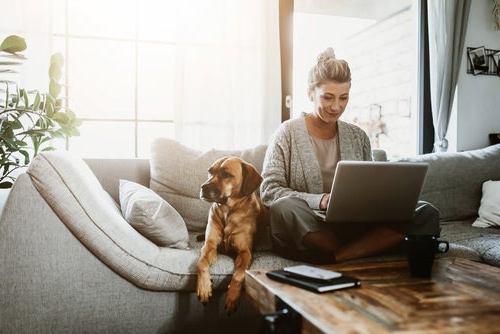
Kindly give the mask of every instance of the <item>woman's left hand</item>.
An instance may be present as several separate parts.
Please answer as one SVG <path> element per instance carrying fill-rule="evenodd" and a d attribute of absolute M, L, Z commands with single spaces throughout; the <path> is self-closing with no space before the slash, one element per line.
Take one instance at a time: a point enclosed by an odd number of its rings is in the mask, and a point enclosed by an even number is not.
<path fill-rule="evenodd" d="M 320 210 L 325 210 L 327 209 L 330 197 L 330 194 L 324 194 L 320 202 Z"/>

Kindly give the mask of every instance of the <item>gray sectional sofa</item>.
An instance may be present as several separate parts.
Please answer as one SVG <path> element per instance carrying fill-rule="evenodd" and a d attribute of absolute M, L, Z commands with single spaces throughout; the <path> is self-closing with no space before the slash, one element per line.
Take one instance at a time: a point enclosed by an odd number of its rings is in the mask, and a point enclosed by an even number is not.
<path fill-rule="evenodd" d="M 205 180 L 207 167 L 219 157 L 227 155 L 241 156 L 261 170 L 266 146 L 240 151 L 213 150 L 205 152 L 196 151 L 170 139 L 158 139 L 153 143 L 151 159 L 83 160 L 66 152 L 44 153 L 35 158 L 26 173 L 19 176 L 7 200 L 0 222 L 0 333 L 258 333 L 261 327 L 261 316 L 242 298 L 237 312 L 229 316 L 224 313 L 224 293 L 234 267 L 231 257 L 222 254 L 211 270 L 215 292 L 211 302 L 206 307 L 199 303 L 194 292 L 196 281 L 196 264 L 201 244 L 195 237 L 203 233 L 209 204 L 198 199 L 199 186 Z M 442 238 L 451 242 L 450 251 L 443 256 L 461 256 L 500 267 L 500 230 L 494 227 L 480 228 L 472 226 L 481 204 L 483 183 L 488 180 L 500 180 L 500 144 L 479 150 L 457 153 L 439 153 L 399 159 L 403 161 L 428 161 L 429 170 L 421 197 L 433 203 L 441 211 Z M 124 217 L 120 205 L 120 179 L 128 180 L 152 189 L 169 203 L 182 217 L 186 225 L 188 248 L 175 248 L 158 246 L 133 228 Z M 275 255 L 264 233 L 256 247 L 252 268 L 273 269 L 297 263 Z M 369 260 L 386 260 L 403 254 L 391 254 Z"/>

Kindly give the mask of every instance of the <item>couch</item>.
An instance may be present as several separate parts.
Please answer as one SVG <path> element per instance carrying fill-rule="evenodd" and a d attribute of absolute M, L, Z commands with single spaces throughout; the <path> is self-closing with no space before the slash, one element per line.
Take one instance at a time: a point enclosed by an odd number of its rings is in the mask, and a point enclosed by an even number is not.
<path fill-rule="evenodd" d="M 19 176 L 7 200 L 0 222 L 0 333 L 206 333 L 257 333 L 261 328 L 261 317 L 242 296 L 238 310 L 229 317 L 224 310 L 224 293 L 234 268 L 231 256 L 221 255 L 211 270 L 214 292 L 211 302 L 205 306 L 198 302 L 195 292 L 196 278 L 196 263 L 202 243 L 196 238 L 203 233 L 209 205 L 198 198 L 199 187 L 205 178 L 208 166 L 217 158 L 227 155 L 241 156 L 261 170 L 266 147 L 262 145 L 251 149 L 238 151 L 212 150 L 204 152 L 191 149 L 173 140 L 160 138 L 152 144 L 151 159 L 83 159 L 63 151 L 42 153 L 33 160 L 27 171 Z M 500 180 L 500 144 L 482 149 L 457 153 L 437 153 L 397 159 L 401 161 L 426 161 L 430 165 L 420 198 L 430 201 L 439 209 L 442 222 L 442 239 L 450 241 L 450 251 L 441 256 L 457 256 L 500 266 L 500 230 L 494 227 L 480 228 L 472 226 L 478 217 L 483 198 L 482 187 L 486 180 Z M 169 221 L 183 222 L 183 226 L 177 225 L 178 233 L 162 247 L 145 232 L 131 226 L 123 207 L 123 192 L 120 180 L 126 180 L 162 198 L 161 211 L 167 207 Z M 298 263 L 275 255 L 264 232 L 255 246 L 253 268 L 273 269 Z M 382 261 L 405 256 L 397 252 L 369 259 Z M 384 157 L 383 152 L 377 151 L 377 156 Z"/>

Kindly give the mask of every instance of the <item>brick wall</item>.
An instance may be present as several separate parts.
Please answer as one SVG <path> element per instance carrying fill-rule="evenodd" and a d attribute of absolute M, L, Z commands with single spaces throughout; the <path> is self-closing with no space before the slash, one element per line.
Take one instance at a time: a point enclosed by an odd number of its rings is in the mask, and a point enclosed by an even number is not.
<path fill-rule="evenodd" d="M 346 57 L 349 61 L 353 73 L 351 95 L 347 113 L 345 118 L 358 124 L 364 128 L 371 138 L 373 146 L 387 150 L 389 156 L 394 157 L 411 153 L 415 150 L 415 127 L 412 118 L 412 104 L 414 85 L 414 71 L 415 67 L 413 25 L 411 7 L 384 20 L 380 21 L 367 29 L 349 38 Z"/>

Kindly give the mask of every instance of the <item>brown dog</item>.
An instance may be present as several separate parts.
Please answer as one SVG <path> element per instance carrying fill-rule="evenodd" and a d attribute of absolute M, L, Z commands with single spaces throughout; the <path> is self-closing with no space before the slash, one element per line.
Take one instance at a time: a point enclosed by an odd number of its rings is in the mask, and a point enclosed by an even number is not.
<path fill-rule="evenodd" d="M 251 266 L 252 258 L 253 237 L 257 230 L 257 221 L 264 221 L 268 211 L 255 192 L 263 179 L 254 167 L 240 158 L 230 157 L 225 157 L 216 161 L 208 170 L 209 178 L 201 187 L 200 198 L 209 202 L 213 202 L 209 213 L 208 222 L 205 233 L 205 243 L 201 250 L 201 254 L 197 264 L 198 279 L 197 284 L 197 293 L 199 300 L 203 303 L 207 303 L 212 294 L 212 286 L 209 268 L 216 261 L 218 248 L 224 252 L 234 251 L 236 253 L 235 268 L 228 290 L 225 302 L 226 312 L 230 314 L 237 309 L 246 270 Z"/>

